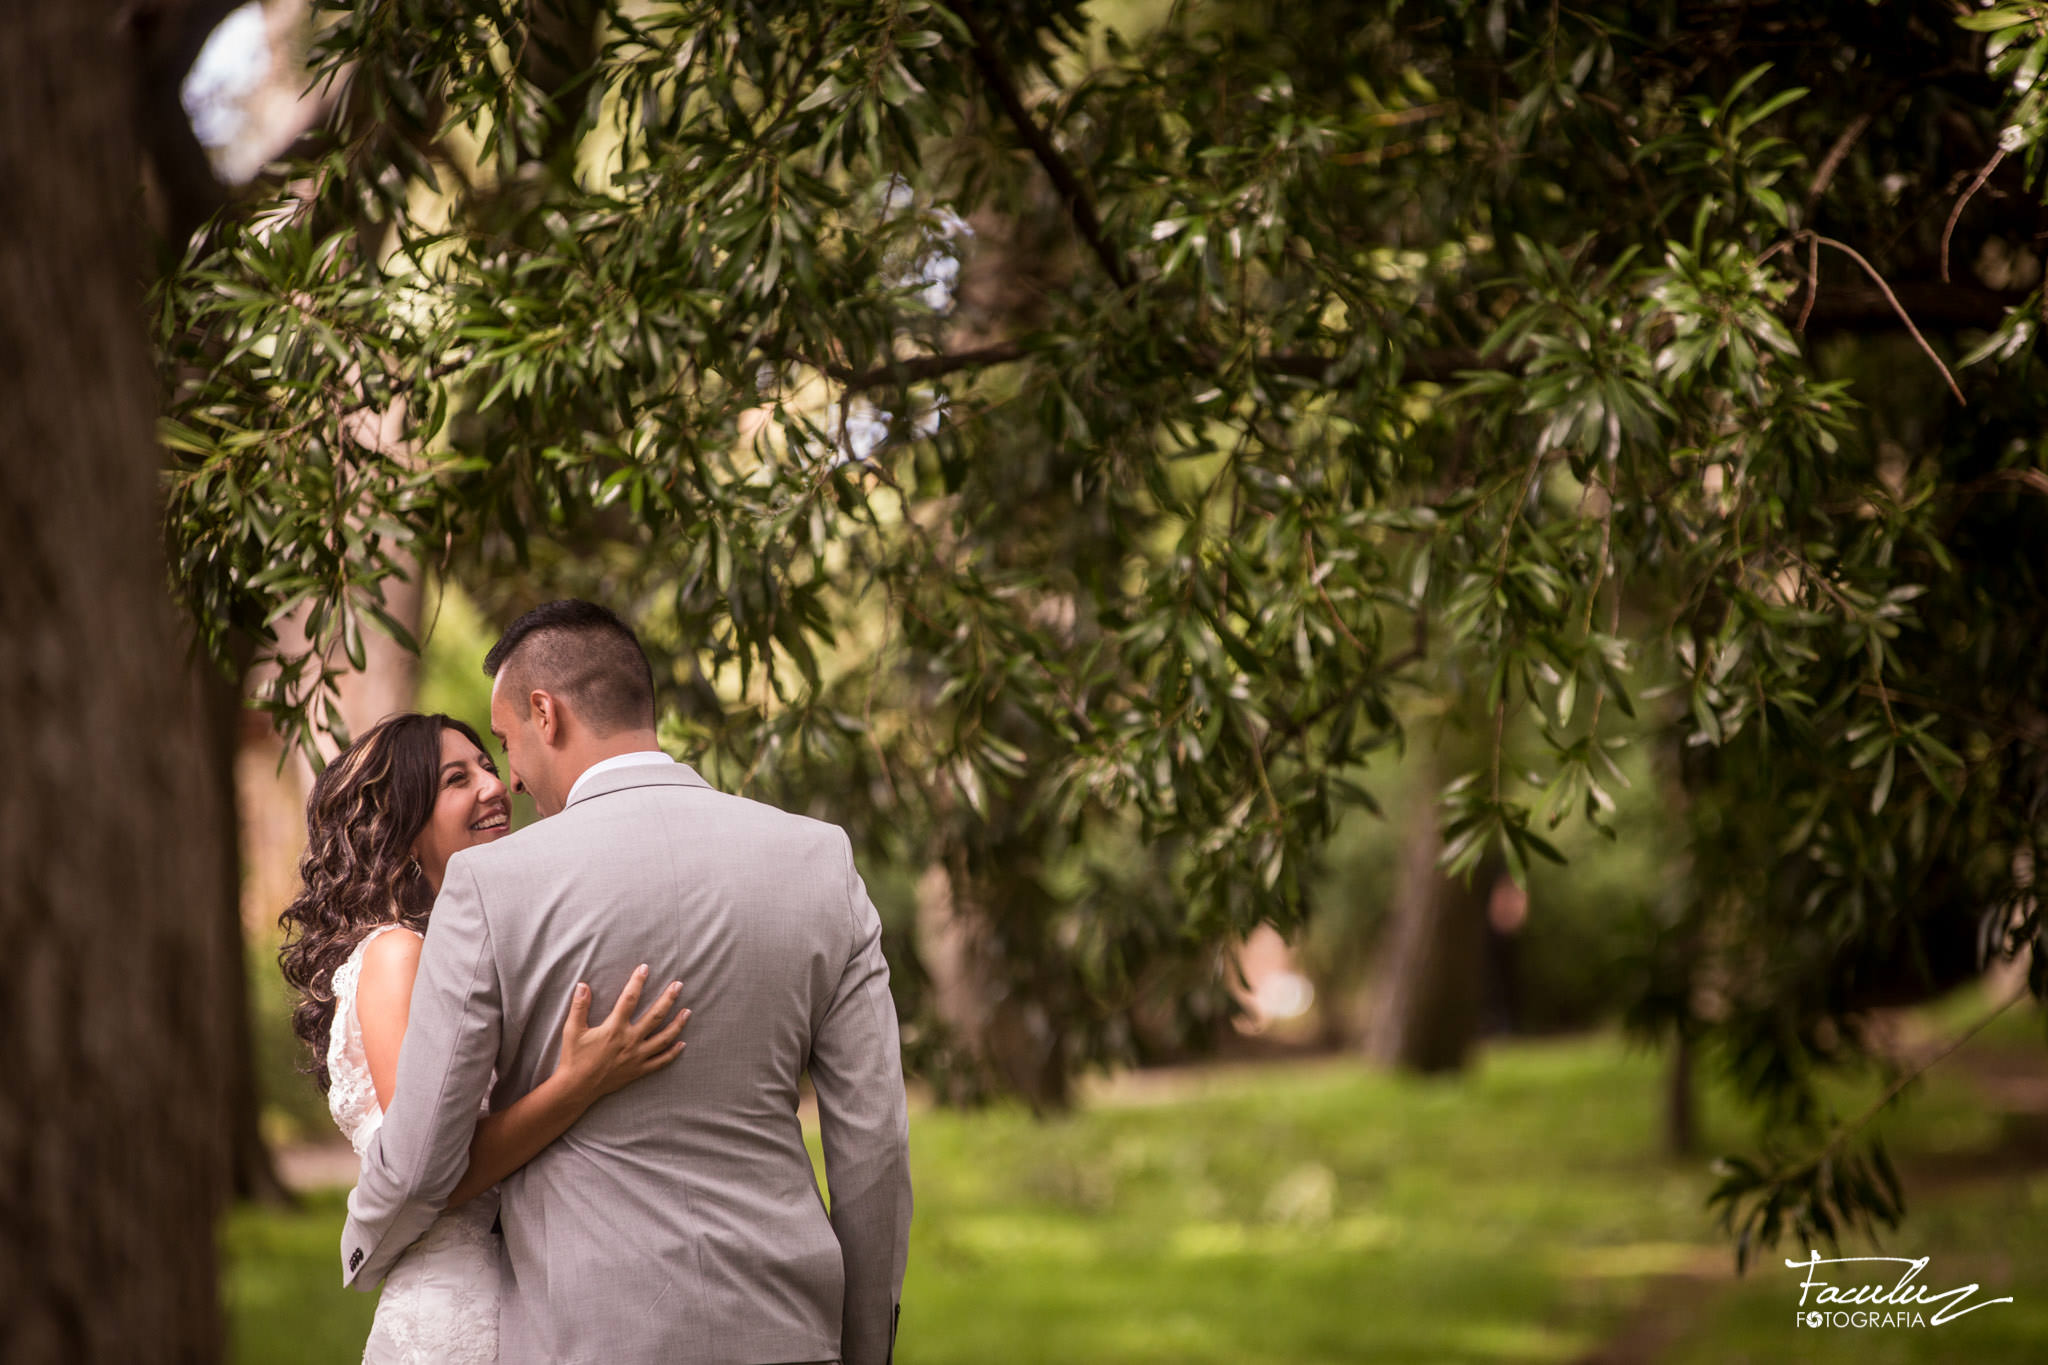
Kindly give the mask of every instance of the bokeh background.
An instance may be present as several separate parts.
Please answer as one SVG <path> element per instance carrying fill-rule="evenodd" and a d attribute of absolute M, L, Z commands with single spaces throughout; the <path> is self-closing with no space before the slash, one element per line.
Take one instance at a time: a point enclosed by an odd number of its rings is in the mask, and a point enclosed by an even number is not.
<path fill-rule="evenodd" d="M 46 8 L 0 35 L 0 155 L 30 205 L 0 241 L 2 707 L 34 720 L 0 827 L 0 1035 L 19 1047 L 0 1095 L 0 1359 L 354 1361 L 375 1300 L 341 1290 L 335 1249 L 353 1169 L 289 1030 L 276 915 L 295 892 L 308 784 L 349 735 L 408 707 L 488 725 L 484 651 L 523 609 L 565 594 L 605 601 L 639 629 L 657 677 L 663 746 L 719 786 L 844 825 L 883 918 L 912 1094 L 916 1205 L 900 1361 L 2032 1362 L 2048 1342 L 2048 1098 L 2037 864 L 2048 843 L 2048 386 L 2040 382 L 2048 12 L 2037 0 L 1737 2 L 688 0 L 164 0 Z M 1811 1253 L 1928 1257 L 1920 1282 L 2003 1300 L 1944 1325 L 1804 1326 L 1798 1270 Z"/>
<path fill-rule="evenodd" d="M 1939 1328 L 1808 1329 L 1794 1325 L 1805 1251 L 1789 1243 L 1738 1278 L 1729 1237 L 1707 1205 L 1714 1154 L 1754 1148 L 1755 1108 L 1716 1070 L 1700 1075 L 1688 1133 L 1672 1131 L 1673 1049 L 1629 1036 L 1620 1018 L 1645 926 L 1668 895 L 1678 833 L 1648 780 L 1633 784 L 1616 819 L 1625 837 L 1573 839 L 1570 867 L 1538 866 L 1525 893 L 1504 877 L 1489 891 L 1487 949 L 1477 956 L 1479 1035 L 1459 1068 L 1422 1076 L 1373 1060 L 1367 1045 L 1400 835 L 1363 811 L 1333 839 L 1312 925 L 1288 943 L 1268 930 L 1236 949 L 1235 1013 L 1199 1050 L 1086 1076 L 1064 1111 L 1039 1114 L 1014 1097 L 960 1109 L 915 1079 L 912 1142 L 917 1205 L 899 1356 L 907 1362 L 1507 1361 L 1710 1362 L 2033 1360 L 2048 1335 L 2048 1083 L 2035 1007 L 2007 1009 L 1880 1121 L 1908 1190 L 1910 1216 L 1896 1233 L 1848 1240 L 1846 1254 L 1930 1256 L 1929 1287 L 1985 1286 L 1973 1300 L 2014 1298 Z M 240 1206 L 224 1223 L 225 1298 L 237 1361 L 355 1361 L 375 1300 L 340 1289 L 334 1247 L 353 1170 L 290 1033 L 267 899 L 246 903 L 265 1134 L 293 1197 Z M 475 720 L 488 712 L 488 683 L 475 665 L 495 635 L 473 602 L 447 588 L 419 672 L 419 706 Z M 1874 1021 L 1898 1065 L 1918 1065 L 2009 1000 L 2017 980 L 2009 968 L 1924 1006 L 1887 1011 Z M 915 873 L 879 866 L 868 877 L 891 933 L 914 938 Z M 1830 1085 L 1832 1112 L 1860 1113 L 1885 1086 L 1876 1072 Z M 1382 800 L 1397 800 L 1405 773 L 1376 774 Z M 276 781 L 267 758 L 244 792 Z"/>

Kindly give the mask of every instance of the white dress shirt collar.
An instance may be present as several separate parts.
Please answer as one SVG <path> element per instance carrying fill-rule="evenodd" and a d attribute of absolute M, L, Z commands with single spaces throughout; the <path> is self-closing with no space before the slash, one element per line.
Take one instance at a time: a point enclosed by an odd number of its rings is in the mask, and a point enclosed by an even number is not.
<path fill-rule="evenodd" d="M 641 765 L 674 763 L 673 758 L 659 750 L 643 750 L 613 756 L 590 765 L 574 782 L 564 802 L 565 806 L 575 801 L 580 791 L 594 776 L 607 771 Z"/>

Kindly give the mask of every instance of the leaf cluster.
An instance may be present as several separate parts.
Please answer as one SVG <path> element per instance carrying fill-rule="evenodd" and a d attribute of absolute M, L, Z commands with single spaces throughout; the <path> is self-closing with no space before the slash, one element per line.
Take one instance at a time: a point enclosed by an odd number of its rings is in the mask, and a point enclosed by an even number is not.
<path fill-rule="evenodd" d="M 1786 1122 L 1808 1111 L 1814 1071 L 1850 1060 L 1857 1012 L 1941 981 L 2040 935 L 2030 871 L 2043 834 L 2042 451 L 2028 312 L 1907 331 L 1905 297 L 1967 315 L 1992 289 L 1939 286 L 1952 242 L 2032 241 L 2040 199 L 2006 189 L 1945 224 L 1946 202 L 2006 127 L 2031 127 L 2038 6 L 1860 5 L 1178 4 L 1143 32 L 1095 37 L 1077 5 L 806 2 L 396 5 L 364 0 L 322 8 L 313 70 L 347 88 L 331 127 L 204 236 L 156 297 L 176 579 L 211 641 L 256 638 L 281 664 L 270 708 L 308 742 L 391 577 L 439 566 L 511 605 L 574 585 L 623 605 L 657 644 L 671 731 L 731 783 L 847 820 L 873 850 L 947 875 L 984 924 L 989 969 L 1034 1015 L 1054 1072 L 1142 1050 L 1144 1001 L 1177 995 L 1193 1028 L 1216 1023 L 1217 947 L 1258 923 L 1297 924 L 1320 847 L 1344 811 L 1370 801 L 1355 776 L 1446 696 L 1471 696 L 1481 758 L 1440 799 L 1452 869 L 1553 858 L 1561 820 L 1607 824 L 1623 744 L 1653 744 L 1686 796 L 1694 883 L 1636 1005 L 1643 1027 L 1703 1032 Z M 1952 404 L 1928 355 L 1981 339 Z M 1500 736 L 1527 717 L 1540 744 L 1512 755 Z"/>

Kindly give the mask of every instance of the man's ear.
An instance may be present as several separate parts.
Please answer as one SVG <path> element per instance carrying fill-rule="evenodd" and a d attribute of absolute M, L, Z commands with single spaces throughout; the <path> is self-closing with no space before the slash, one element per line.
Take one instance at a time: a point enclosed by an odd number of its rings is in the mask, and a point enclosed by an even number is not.
<path fill-rule="evenodd" d="M 556 699 L 548 692 L 534 689 L 528 697 L 536 732 L 543 744 L 550 745 L 556 743 L 562 729 L 562 718 Z"/>

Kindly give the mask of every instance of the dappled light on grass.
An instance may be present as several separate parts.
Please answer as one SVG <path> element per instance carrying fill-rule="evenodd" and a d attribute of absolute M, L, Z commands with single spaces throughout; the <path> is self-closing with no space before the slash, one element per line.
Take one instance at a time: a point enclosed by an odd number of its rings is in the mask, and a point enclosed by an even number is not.
<path fill-rule="evenodd" d="M 1798 1278 L 1766 1256 L 1741 1284 L 1704 1208 L 1707 1157 L 1679 1165 L 1660 1157 L 1656 1124 L 1662 1059 L 1606 1035 L 1496 1047 L 1462 1080 L 1425 1081 L 1375 1074 L 1352 1058 L 1147 1075 L 1092 1088 L 1088 1108 L 1044 1123 L 1017 1109 L 917 1112 L 911 1133 L 918 1205 L 897 1360 L 903 1365 L 1208 1365 L 1303 1365 L 1370 1360 L 1478 1365 L 1576 1360 L 1670 1298 L 1684 1314 L 1681 1365 L 1798 1359 L 1907 1365 L 1954 1356 L 1854 1354 L 1854 1336 L 1809 1356 L 1810 1339 L 1788 1337 Z M 239 1213 L 229 1226 L 229 1298 L 241 1365 L 357 1360 L 372 1300 L 340 1290 L 333 1248 L 342 1213 L 339 1196 L 321 1196 L 299 1214 Z M 1914 1348 L 1967 1350 L 1974 1361 L 2032 1361 L 2048 1321 L 2048 1176 L 2023 1186 L 2027 1198 L 1918 1196 L 1896 1245 L 1934 1256 L 1948 1278 L 1981 1279 L 2020 1299 L 1955 1323 Z M 1890 1126 L 1911 1185 L 1915 1157 L 1956 1141 L 1981 1155 L 1999 1131 L 1958 1075 L 1940 1073 Z M 1704 1153 L 1742 1141 L 1725 1094 L 1704 1094 Z M 1665 1276 L 1684 1277 L 1678 1295 L 1652 1292 Z"/>
<path fill-rule="evenodd" d="M 1788 1252 L 1767 1260 L 1742 1281 L 1728 1284 L 1691 1315 L 1659 1365 L 1768 1365 L 1795 1359 L 1802 1365 L 1948 1365 L 1952 1362 L 2033 1362 L 2042 1359 L 2048 1336 L 2048 1175 L 2017 1176 L 1925 1201 L 1879 1249 L 1843 1252 L 1931 1258 L 1924 1280 L 1940 1290 L 1977 1282 L 1986 1287 L 1975 1301 L 2011 1295 L 2014 1302 L 1989 1306 L 1939 1327 L 1795 1328 L 1801 1272 L 1781 1268 Z"/>
<path fill-rule="evenodd" d="M 1040 1124 L 1019 1109 L 918 1113 L 912 1134 L 917 1210 L 898 1361 L 905 1365 L 999 1362 L 1287 1362 L 1292 1365 L 1374 1358 L 1481 1363 L 1564 1359 L 1593 1345 L 1624 1309 L 1639 1277 L 1619 1267 L 1582 1279 L 1571 1258 L 1593 1248 L 1654 1242 L 1711 1247 L 1700 1204 L 1704 1175 L 1661 1165 L 1654 1156 L 1655 1061 L 1603 1038 L 1500 1050 L 1464 1083 L 1432 1084 L 1374 1075 L 1352 1059 L 1188 1074 L 1126 1102 L 1114 1086 L 1077 1115 Z M 230 1291 L 246 1363 L 353 1359 L 361 1339 L 332 1262 L 340 1205 L 329 1200 L 298 1216 L 244 1215 L 229 1230 L 236 1261 Z M 338 1337 L 305 1354 L 307 1336 L 279 1324 L 317 1320 L 280 1290 L 295 1268 Z M 290 1341 L 297 1350 L 264 1355 L 265 1344 Z"/>

